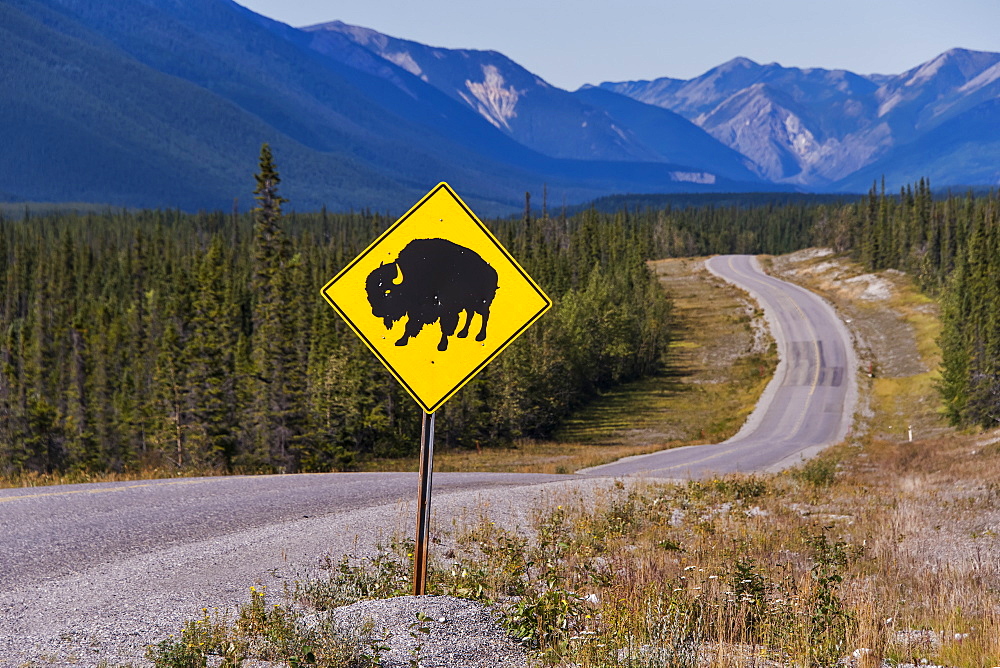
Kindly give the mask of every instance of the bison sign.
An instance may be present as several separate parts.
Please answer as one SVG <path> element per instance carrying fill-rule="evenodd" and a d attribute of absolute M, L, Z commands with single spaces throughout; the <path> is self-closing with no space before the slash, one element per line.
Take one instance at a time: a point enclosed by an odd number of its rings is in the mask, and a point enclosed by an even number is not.
<path fill-rule="evenodd" d="M 440 183 L 325 286 L 321 293 L 428 414 L 434 412 L 550 307 L 550 300 L 447 184 Z"/>
<path fill-rule="evenodd" d="M 490 309 L 498 288 L 498 273 L 475 252 L 445 239 L 414 239 L 402 250 L 396 260 L 388 265 L 382 264 L 370 273 L 366 281 L 366 291 L 374 315 L 384 318 L 385 329 L 391 330 L 392 324 L 406 316 L 405 330 L 395 345 L 403 346 L 426 326 L 440 321 L 441 335 L 437 350 L 444 351 L 448 349 L 448 337 L 454 335 L 462 311 L 466 314 L 465 324 L 457 337 L 466 338 L 474 313 L 482 316 L 481 328 L 474 340 L 485 341 Z"/>

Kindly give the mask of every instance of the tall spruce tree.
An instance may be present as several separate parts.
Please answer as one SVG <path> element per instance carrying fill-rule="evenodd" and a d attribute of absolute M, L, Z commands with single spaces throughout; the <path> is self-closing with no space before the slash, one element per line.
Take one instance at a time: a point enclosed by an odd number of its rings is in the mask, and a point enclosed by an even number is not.
<path fill-rule="evenodd" d="M 257 387 L 251 421 L 255 428 L 254 440 L 258 456 L 266 465 L 280 471 L 297 470 L 296 446 L 302 431 L 301 408 L 296 404 L 298 380 L 291 377 L 298 371 L 292 334 L 293 315 L 290 311 L 290 249 L 281 225 L 283 217 L 282 205 L 288 201 L 277 193 L 280 180 L 268 143 L 261 147 L 255 194 L 258 205 L 254 210 L 254 256 L 252 286 L 253 310 L 253 353 L 254 376 L 251 380 Z"/>

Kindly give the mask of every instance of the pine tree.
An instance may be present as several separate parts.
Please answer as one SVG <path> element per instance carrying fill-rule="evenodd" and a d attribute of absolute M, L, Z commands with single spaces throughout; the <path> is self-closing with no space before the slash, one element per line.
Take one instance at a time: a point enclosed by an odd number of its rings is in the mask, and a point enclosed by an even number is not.
<path fill-rule="evenodd" d="M 202 462 L 230 470 L 235 454 L 237 424 L 235 408 L 235 306 L 230 300 L 226 278 L 228 266 L 221 236 L 215 234 L 202 260 L 197 275 L 197 290 L 193 302 L 191 327 L 192 333 L 187 356 L 190 362 L 187 374 L 191 409 L 196 423 L 195 448 Z"/>
<path fill-rule="evenodd" d="M 255 209 L 254 258 L 252 287 L 253 305 L 253 349 L 252 358 L 257 389 L 251 420 L 255 428 L 254 440 L 257 452 L 274 468 L 281 471 L 296 470 L 292 444 L 298 434 L 293 414 L 296 410 L 290 391 L 290 374 L 296 371 L 293 342 L 289 340 L 291 317 L 288 306 L 289 266 L 290 256 L 288 243 L 281 226 L 283 216 L 281 206 L 288 201 L 277 193 L 280 179 L 268 145 L 264 144 L 261 150 L 255 195 L 258 205 Z"/>

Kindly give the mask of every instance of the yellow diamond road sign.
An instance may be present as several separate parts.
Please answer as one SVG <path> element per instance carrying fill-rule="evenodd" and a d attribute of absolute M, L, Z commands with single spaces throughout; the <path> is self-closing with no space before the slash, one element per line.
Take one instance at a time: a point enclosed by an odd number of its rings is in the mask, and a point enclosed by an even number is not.
<path fill-rule="evenodd" d="M 428 414 L 435 411 L 549 308 L 552 302 L 449 186 L 441 182 L 325 286 L 322 294 Z"/>

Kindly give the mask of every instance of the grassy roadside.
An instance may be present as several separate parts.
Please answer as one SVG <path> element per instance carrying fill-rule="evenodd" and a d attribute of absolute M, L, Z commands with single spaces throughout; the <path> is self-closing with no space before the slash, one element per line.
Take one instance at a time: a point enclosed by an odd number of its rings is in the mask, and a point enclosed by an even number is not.
<path fill-rule="evenodd" d="M 60 473 L 23 472 L 11 475 L 0 475 L 0 489 L 7 488 L 36 487 L 52 485 L 64 485 L 165 479 L 185 477 L 200 477 L 225 475 L 225 472 L 199 469 L 136 468 L 138 469 L 127 469 L 121 472 L 103 472 L 71 471 Z"/>
<path fill-rule="evenodd" d="M 823 292 L 839 309 L 857 336 L 863 364 L 871 363 L 874 377 L 861 379 L 863 402 L 852 439 L 797 469 L 773 476 L 736 476 L 683 484 L 619 483 L 594 497 L 569 496 L 537 509 L 531 526 L 508 530 L 485 509 L 439 535 L 440 544 L 433 554 L 429 590 L 494 603 L 504 610 L 508 631 L 534 650 L 538 664 L 571 667 L 925 665 L 990 667 L 1000 665 L 1000 433 L 954 433 L 940 421 L 933 381 L 937 364 L 935 307 L 917 294 L 904 276 L 891 273 L 869 276 L 843 259 L 813 252 L 772 259 L 771 270 Z M 365 598 L 408 593 L 409 551 L 404 538 L 374 558 L 358 561 L 332 559 L 328 578 L 296 583 L 274 607 L 275 619 Z M 246 629 L 237 623 L 207 619 L 221 647 L 250 646 Z M 159 666 L 174 666 L 162 652 L 205 641 L 196 629 L 151 654 Z M 593 433 L 595 443 L 628 437 L 611 419 Z M 313 648 L 314 665 L 361 665 L 340 663 Z M 695 355 L 699 345 L 681 343 L 676 350 Z M 726 384 L 701 382 L 695 388 Z"/>

